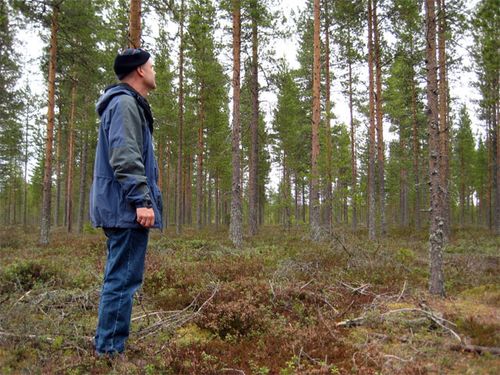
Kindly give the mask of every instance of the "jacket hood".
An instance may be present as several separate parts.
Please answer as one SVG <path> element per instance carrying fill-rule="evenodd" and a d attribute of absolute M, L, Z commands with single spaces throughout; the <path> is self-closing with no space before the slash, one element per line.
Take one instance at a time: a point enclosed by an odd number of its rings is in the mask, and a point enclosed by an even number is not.
<path fill-rule="evenodd" d="M 154 122 L 150 106 L 146 99 L 142 96 L 133 88 L 129 85 L 125 83 L 117 83 L 109 86 L 105 88 L 105 92 L 99 99 L 96 105 L 96 109 L 100 118 L 110 102 L 115 96 L 122 95 L 129 95 L 134 97 L 140 106 L 143 110 L 151 132 L 153 132 L 153 122 Z"/>

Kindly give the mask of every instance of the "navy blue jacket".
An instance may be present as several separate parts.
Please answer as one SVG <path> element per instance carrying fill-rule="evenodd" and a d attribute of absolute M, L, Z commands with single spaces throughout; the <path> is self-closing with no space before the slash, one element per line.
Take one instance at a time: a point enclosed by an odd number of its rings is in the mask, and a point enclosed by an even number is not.
<path fill-rule="evenodd" d="M 90 215 L 93 226 L 98 227 L 121 228 L 140 228 L 141 226 L 136 220 L 136 208 L 152 205 L 155 216 L 154 228 L 162 228 L 162 201 L 161 194 L 157 185 L 158 175 L 158 168 L 154 153 L 152 138 L 153 128 L 153 120 L 148 102 L 128 84 L 118 84 L 108 87 L 97 103 L 97 111 L 100 117 L 99 133 L 94 168 L 93 180 L 90 196 Z"/>

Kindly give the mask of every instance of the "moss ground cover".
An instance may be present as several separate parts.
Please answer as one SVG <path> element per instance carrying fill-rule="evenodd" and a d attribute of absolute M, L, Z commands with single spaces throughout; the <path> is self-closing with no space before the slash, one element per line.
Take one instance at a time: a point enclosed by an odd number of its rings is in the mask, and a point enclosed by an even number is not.
<path fill-rule="evenodd" d="M 105 252 L 104 238 L 99 232 L 80 236 L 55 232 L 50 247 L 38 247 L 35 236 L 13 229 L 3 230 L 0 251 L 0 374 L 71 374 L 428 374 L 443 373 L 497 374 L 500 368 L 500 358 L 489 354 L 482 355 L 452 350 L 457 341 L 450 329 L 469 344 L 493 347 L 500 347 L 500 321 L 499 256 L 500 240 L 483 231 L 455 232 L 445 254 L 448 297 L 437 300 L 426 293 L 427 273 L 427 247 L 424 233 L 409 235 L 396 232 L 377 242 L 368 242 L 364 232 L 354 233 L 338 229 L 332 239 L 319 244 L 311 243 L 303 229 L 298 228 L 288 233 L 277 227 L 263 227 L 259 236 L 247 240 L 243 250 L 231 248 L 225 231 L 206 230 L 201 233 L 188 230 L 179 238 L 171 230 L 151 235 L 144 284 L 135 302 L 132 329 L 126 356 L 114 359 L 94 357 L 92 345 Z"/>

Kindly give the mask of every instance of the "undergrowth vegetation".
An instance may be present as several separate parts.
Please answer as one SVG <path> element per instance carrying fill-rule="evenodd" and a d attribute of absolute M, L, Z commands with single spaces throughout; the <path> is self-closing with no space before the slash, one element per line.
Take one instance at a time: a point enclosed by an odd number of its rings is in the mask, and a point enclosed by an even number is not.
<path fill-rule="evenodd" d="M 99 291 L 105 260 L 105 240 L 99 232 L 79 236 L 56 233 L 50 246 L 38 247 L 35 236 L 10 228 L 0 234 L 0 374 L 86 374 L 423 374 L 444 373 L 497 374 L 500 364 L 498 356 L 453 350 L 457 343 L 494 347 L 500 347 L 499 238 L 480 231 L 456 231 L 445 253 L 447 299 L 435 299 L 427 293 L 427 245 L 425 233 L 413 234 L 394 232 L 378 242 L 367 241 L 365 233 L 337 230 L 328 241 L 318 244 L 309 241 L 301 228 L 286 233 L 279 227 L 264 227 L 258 237 L 248 240 L 242 250 L 232 249 L 224 231 L 186 232 L 179 238 L 171 232 L 153 233 L 148 251 L 144 284 L 135 301 L 132 329 L 125 358 L 109 359 L 96 357 L 93 352 L 92 339 L 96 322 Z"/>

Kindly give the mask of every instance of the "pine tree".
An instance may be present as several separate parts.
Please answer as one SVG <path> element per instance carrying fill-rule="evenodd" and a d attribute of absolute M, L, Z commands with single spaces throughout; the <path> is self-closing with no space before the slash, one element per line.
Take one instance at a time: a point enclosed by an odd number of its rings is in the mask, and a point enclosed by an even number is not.
<path fill-rule="evenodd" d="M 442 170 L 439 125 L 438 92 L 437 82 L 436 39 L 436 27 L 435 0 L 426 0 L 426 31 L 427 39 L 426 58 L 427 80 L 427 97 L 428 115 L 429 151 L 430 195 L 431 214 L 430 221 L 430 271 L 429 290 L 431 294 L 435 294 L 440 296 L 444 296 L 443 252 L 444 244 L 444 206 L 445 202 L 444 191 L 441 185 L 441 174 L 445 172 Z"/>
<path fill-rule="evenodd" d="M 232 22 L 233 44 L 232 48 L 233 52 L 233 75 L 232 79 L 233 95 L 232 146 L 232 184 L 231 215 L 229 235 L 234 246 L 238 248 L 242 246 L 243 239 L 242 234 L 243 230 L 242 225 L 241 179 L 240 146 L 240 70 L 241 25 L 240 0 L 232 0 Z"/>
<path fill-rule="evenodd" d="M 319 173 L 318 169 L 319 143 L 320 109 L 320 19 L 320 0 L 314 0 L 314 23 L 313 46 L 313 76 L 312 99 L 312 133 L 311 156 L 311 169 L 310 192 L 310 236 L 313 241 L 319 241 L 321 237 L 320 210 L 319 193 Z"/>

